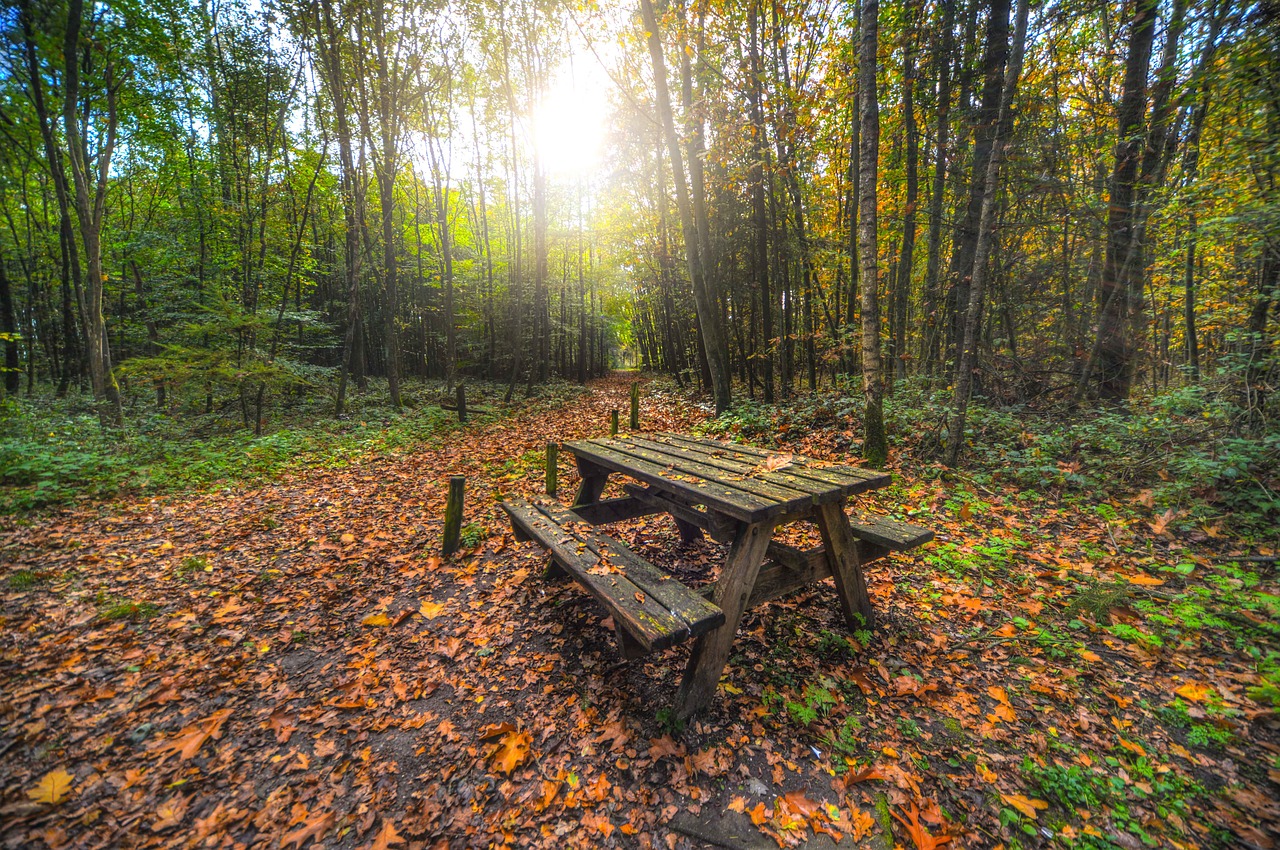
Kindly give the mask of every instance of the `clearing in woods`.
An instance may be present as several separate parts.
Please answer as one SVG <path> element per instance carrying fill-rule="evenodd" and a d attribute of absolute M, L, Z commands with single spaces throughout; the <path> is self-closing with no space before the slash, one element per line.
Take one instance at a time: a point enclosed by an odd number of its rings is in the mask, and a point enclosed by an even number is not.
<path fill-rule="evenodd" d="M 727 811 L 753 833 L 732 846 L 818 841 L 987 845 L 1009 835 L 1030 846 L 1203 846 L 1238 840 L 1269 848 L 1277 825 L 1275 712 L 1260 711 L 1245 693 L 1259 681 L 1251 644 L 1266 641 L 1264 600 L 1275 600 L 1275 571 L 1230 561 L 1219 540 L 1177 541 L 1159 524 L 1119 527 L 1102 513 L 894 471 L 896 484 L 875 497 L 881 512 L 903 512 L 939 533 L 931 546 L 873 564 L 868 580 L 880 627 L 874 635 L 844 631 L 830 581 L 747 613 L 714 706 L 685 727 L 668 710 L 689 646 L 620 664 L 609 623 L 574 583 L 543 581 L 544 553 L 534 544 L 515 544 L 496 498 L 542 490 L 544 444 L 608 433 L 610 410 L 627 411 L 630 378 L 611 377 L 568 403 L 530 404 L 512 417 L 451 432 L 440 446 L 297 474 L 269 487 L 95 505 L 7 526 L 0 536 L 3 704 L 0 840 L 7 846 L 283 846 L 288 847 L 703 846 L 697 835 Z M 618 536 L 684 580 L 697 582 L 723 552 L 712 542 L 683 544 L 668 517 L 632 521 Z M 645 384 L 641 428 L 690 432 L 707 414 L 670 386 Z M 437 555 L 448 475 L 468 476 L 462 552 L 447 561 Z M 835 450 L 830 432 L 779 435 L 786 450 L 856 462 Z M 578 477 L 561 454 L 560 498 L 570 500 Z"/>

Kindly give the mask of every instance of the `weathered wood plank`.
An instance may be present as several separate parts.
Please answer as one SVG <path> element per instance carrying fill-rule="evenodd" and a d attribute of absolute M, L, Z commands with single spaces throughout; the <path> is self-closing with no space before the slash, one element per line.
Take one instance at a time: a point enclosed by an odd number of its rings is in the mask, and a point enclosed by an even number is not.
<path fill-rule="evenodd" d="M 575 513 L 554 506 L 540 505 L 539 510 L 559 526 L 571 528 L 588 550 L 622 568 L 627 578 L 687 625 L 690 635 L 696 636 L 723 623 L 723 613 L 718 607 L 708 603 L 695 591 L 641 557 L 614 538 L 591 529 L 581 529 L 570 524 L 579 520 Z"/>
<path fill-rule="evenodd" d="M 599 552 L 586 547 L 579 548 L 580 540 L 568 530 L 558 525 L 532 504 L 521 500 L 510 500 L 501 504 L 512 521 L 550 550 L 552 557 L 610 612 L 616 624 L 627 630 L 646 651 L 654 651 L 670 647 L 690 636 L 689 626 L 621 572 L 598 574 L 589 571 L 602 563 Z"/>
<path fill-rule="evenodd" d="M 622 438 L 601 442 L 617 451 L 657 463 L 673 467 L 677 471 L 685 472 L 769 499 L 785 503 L 811 504 L 814 494 L 808 489 L 771 479 L 769 474 L 748 475 L 753 469 L 703 455 L 681 448 L 628 435 Z"/>
<path fill-rule="evenodd" d="M 575 505 L 571 510 L 580 518 L 593 525 L 600 525 L 612 523 L 663 512 L 663 508 L 648 503 L 633 496 L 604 500 L 582 505 Z"/>
<path fill-rule="evenodd" d="M 834 577 L 847 627 L 852 630 L 873 628 L 874 614 L 862 571 L 858 546 L 841 503 L 819 505 L 815 508 L 814 516 L 820 532 L 829 566 Z"/>
<path fill-rule="evenodd" d="M 694 504 L 703 504 L 742 521 L 755 522 L 782 512 L 777 502 L 689 475 L 682 477 L 665 465 L 660 465 L 617 452 L 594 441 L 576 441 L 563 445 L 578 458 L 580 466 L 584 463 L 591 467 L 617 471 L 668 492 L 682 495 Z M 578 500 L 588 502 L 598 500 L 598 493 L 595 498 Z M 580 492 L 587 483 L 585 477 Z"/>
<path fill-rule="evenodd" d="M 822 466 L 811 458 L 793 454 L 791 466 L 781 471 L 806 479 L 848 488 L 845 495 L 854 495 L 887 486 L 892 482 L 892 476 L 886 472 L 842 465 Z M 692 451 L 710 454 L 755 466 L 777 453 L 758 447 L 670 433 L 646 434 L 646 438 L 688 448 Z"/>
<path fill-rule="evenodd" d="M 601 496 L 608 481 L 610 470 L 597 464 L 591 462 L 575 452 L 575 459 L 580 478 L 580 484 L 574 500 L 574 505 L 584 505 L 600 501 Z M 571 452 L 573 444 L 567 444 Z"/>
<path fill-rule="evenodd" d="M 638 500 L 654 507 L 655 512 L 665 511 L 677 519 L 708 532 L 715 541 L 726 543 L 731 542 L 737 531 L 738 523 L 726 517 L 690 506 L 677 501 L 669 496 L 631 483 L 623 484 L 623 490 Z"/>
<path fill-rule="evenodd" d="M 862 515 L 851 521 L 852 532 L 856 538 L 880 545 L 894 551 L 905 551 L 930 542 L 935 536 L 932 530 L 886 517 Z"/>

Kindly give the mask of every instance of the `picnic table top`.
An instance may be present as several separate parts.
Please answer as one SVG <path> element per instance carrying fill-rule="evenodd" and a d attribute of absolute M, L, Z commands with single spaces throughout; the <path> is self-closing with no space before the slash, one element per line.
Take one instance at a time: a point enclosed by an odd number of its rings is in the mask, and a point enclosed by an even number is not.
<path fill-rule="evenodd" d="M 890 474 L 710 439 L 670 433 L 624 435 L 565 443 L 565 447 L 580 460 L 609 471 L 628 475 L 659 490 L 676 494 L 695 504 L 749 523 L 802 512 L 814 505 L 841 501 L 850 496 L 889 485 Z"/>

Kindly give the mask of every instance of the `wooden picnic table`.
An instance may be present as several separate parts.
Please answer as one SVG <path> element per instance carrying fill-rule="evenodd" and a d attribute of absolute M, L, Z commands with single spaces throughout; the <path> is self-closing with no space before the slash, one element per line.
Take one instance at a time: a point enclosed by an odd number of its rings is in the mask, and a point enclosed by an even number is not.
<path fill-rule="evenodd" d="M 581 581 L 613 614 L 624 656 L 632 657 L 690 637 L 696 641 L 675 701 L 678 716 L 687 718 L 712 700 L 744 612 L 753 606 L 833 576 L 841 609 L 849 629 L 872 629 L 874 616 L 861 565 L 890 552 L 918 546 L 933 536 L 928 530 L 883 518 L 861 518 L 852 524 L 845 511 L 849 498 L 890 484 L 890 474 L 693 436 L 663 433 L 624 435 L 566 443 L 564 447 L 574 455 L 581 481 L 570 515 L 559 508 L 514 501 L 504 504 L 517 530 L 551 548 L 554 561 Z M 683 539 L 692 541 L 705 533 L 730 547 L 716 583 L 703 592 L 690 590 L 609 537 L 577 526 L 596 526 L 660 512 L 671 514 Z M 813 521 L 821 534 L 822 547 L 805 551 L 774 540 L 775 529 L 796 521 Z M 623 484 L 624 498 L 601 499 L 608 481 L 614 474 L 633 480 Z"/>

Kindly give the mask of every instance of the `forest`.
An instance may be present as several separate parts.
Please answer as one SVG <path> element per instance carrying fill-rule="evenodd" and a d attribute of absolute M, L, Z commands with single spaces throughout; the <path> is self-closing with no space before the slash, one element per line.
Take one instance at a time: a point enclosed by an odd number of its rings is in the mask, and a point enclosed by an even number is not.
<path fill-rule="evenodd" d="M 4 0 L 0 15 L 0 675 L 0 843 L 28 846 L 560 846 L 1275 847 L 1280 833 L 1280 205 L 1280 7 L 1270 0 L 576 0 Z M 920 534 L 896 549 L 877 536 L 850 557 L 877 620 L 854 629 L 838 553 L 809 586 L 729 616 L 724 675 L 699 713 L 664 708 L 711 639 L 637 660 L 618 611 L 540 578 L 549 562 L 516 526 L 516 498 L 573 496 L 575 508 L 602 499 L 607 475 L 580 454 L 604 434 L 650 464 L 666 438 L 761 493 L 833 479 L 828 464 L 892 474 L 854 503 Z M 733 530 L 697 500 L 667 504 L 674 526 L 628 513 L 618 539 L 719 606 Z M 616 503 L 658 498 L 631 482 L 606 489 Z M 446 487 L 464 475 L 467 490 L 446 522 Z M 810 541 L 839 550 L 824 519 Z"/>

